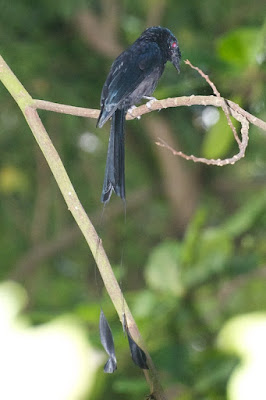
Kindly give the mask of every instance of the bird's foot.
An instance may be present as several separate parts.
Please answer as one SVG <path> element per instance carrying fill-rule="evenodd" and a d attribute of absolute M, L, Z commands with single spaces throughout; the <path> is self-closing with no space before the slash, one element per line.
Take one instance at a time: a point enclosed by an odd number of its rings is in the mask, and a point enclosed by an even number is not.
<path fill-rule="evenodd" d="M 150 109 L 151 109 L 152 104 L 156 101 L 158 100 L 154 97 L 147 96 L 143 96 L 143 98 L 149 100 L 146 104 L 147 108 Z"/>
<path fill-rule="evenodd" d="M 139 121 L 141 118 L 141 116 L 134 117 L 136 116 L 132 115 L 132 111 L 137 108 L 135 105 L 133 105 L 128 109 L 128 113 L 133 117 L 138 119 Z"/>

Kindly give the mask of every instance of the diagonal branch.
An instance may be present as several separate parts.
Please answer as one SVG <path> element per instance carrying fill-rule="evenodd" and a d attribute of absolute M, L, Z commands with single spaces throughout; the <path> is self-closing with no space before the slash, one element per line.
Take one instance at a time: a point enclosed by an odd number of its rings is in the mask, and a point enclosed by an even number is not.
<path fill-rule="evenodd" d="M 161 400 L 165 399 L 157 374 L 157 372 L 136 324 L 124 298 L 102 244 L 101 240 L 97 234 L 95 229 L 82 206 L 72 185 L 61 160 L 55 148 L 52 143 L 46 130 L 36 110 L 36 106 L 35 102 L 7 65 L 0 55 L 0 78 L 6 88 L 17 103 L 21 110 L 51 170 L 68 207 L 85 238 L 89 246 L 101 275 L 108 293 L 116 309 L 120 319 L 123 323 L 123 315 L 125 312 L 130 332 L 134 339 L 139 343 L 146 353 L 149 370 L 144 372 L 146 379 L 149 384 L 151 391 L 155 391 L 156 399 Z"/>

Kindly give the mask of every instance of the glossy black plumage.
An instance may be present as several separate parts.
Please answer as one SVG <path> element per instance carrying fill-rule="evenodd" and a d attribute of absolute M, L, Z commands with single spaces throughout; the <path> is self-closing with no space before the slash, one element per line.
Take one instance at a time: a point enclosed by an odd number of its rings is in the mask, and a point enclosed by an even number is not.
<path fill-rule="evenodd" d="M 100 316 L 99 327 L 101 342 L 105 350 L 109 356 L 109 358 L 106 363 L 104 367 L 104 372 L 109 373 L 113 373 L 117 368 L 117 363 L 115 353 L 114 343 L 112 333 L 110 327 L 106 318 L 102 310 L 101 311 Z"/>
<path fill-rule="evenodd" d="M 134 340 L 131 335 L 129 330 L 128 327 L 126 316 L 127 315 L 123 314 L 123 329 L 127 336 L 131 355 L 133 361 L 136 365 L 142 369 L 149 369 L 148 365 L 147 364 L 147 360 L 145 352 L 142 350 Z"/>
<path fill-rule="evenodd" d="M 98 127 L 102 127 L 108 119 L 112 118 L 104 182 L 101 200 L 105 203 L 109 200 L 113 190 L 119 196 L 125 200 L 124 150 L 124 123 L 126 113 L 130 107 L 140 102 L 144 96 L 151 96 L 156 87 L 159 79 L 162 74 L 167 61 L 171 61 L 178 71 L 181 55 L 177 40 L 170 30 L 160 27 L 152 27 L 145 30 L 142 34 L 129 48 L 119 55 L 112 65 L 109 74 L 103 87 L 101 98 L 101 110 L 97 125 Z"/>

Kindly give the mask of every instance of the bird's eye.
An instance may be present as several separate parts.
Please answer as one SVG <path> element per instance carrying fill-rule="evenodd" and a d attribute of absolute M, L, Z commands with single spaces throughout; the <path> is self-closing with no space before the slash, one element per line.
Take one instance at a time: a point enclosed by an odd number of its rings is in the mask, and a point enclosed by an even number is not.
<path fill-rule="evenodd" d="M 177 47 L 177 43 L 175 42 L 174 41 L 171 45 L 172 48 L 176 48 Z"/>

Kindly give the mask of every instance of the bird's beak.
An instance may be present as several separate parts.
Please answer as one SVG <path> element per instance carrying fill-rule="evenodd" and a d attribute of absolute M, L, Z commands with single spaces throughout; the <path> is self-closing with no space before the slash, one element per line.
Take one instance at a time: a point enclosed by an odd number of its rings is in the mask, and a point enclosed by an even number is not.
<path fill-rule="evenodd" d="M 172 55 L 172 60 L 171 60 L 175 68 L 176 68 L 179 73 L 180 71 L 180 65 L 181 53 L 178 47 L 177 48 L 173 54 Z"/>

